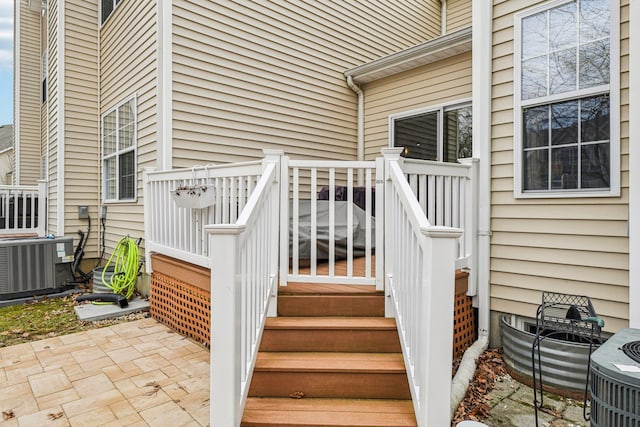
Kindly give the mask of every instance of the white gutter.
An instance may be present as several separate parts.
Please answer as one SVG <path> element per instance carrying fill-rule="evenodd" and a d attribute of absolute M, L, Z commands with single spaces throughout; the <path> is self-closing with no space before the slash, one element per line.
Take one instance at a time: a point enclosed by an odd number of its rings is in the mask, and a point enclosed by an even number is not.
<path fill-rule="evenodd" d="M 344 76 L 352 76 L 355 82 L 362 84 L 373 81 L 411 69 L 445 59 L 471 50 L 472 27 L 467 27 L 398 52 L 389 55 L 345 71 Z"/>
<path fill-rule="evenodd" d="M 357 161 L 364 161 L 364 94 L 362 90 L 359 86 L 355 84 L 351 75 L 347 75 L 347 84 L 358 96 L 357 129 Z M 358 185 L 362 185 L 361 178 L 359 175 L 358 181 L 359 181 Z"/>
<path fill-rule="evenodd" d="M 492 7 L 486 7 L 486 0 L 472 0 L 472 83 L 473 147 L 473 157 L 480 159 L 479 167 L 478 192 L 478 245 L 476 249 L 478 256 L 477 274 L 478 286 L 478 332 L 480 338 L 488 336 L 490 324 L 490 243 L 491 232 L 490 228 L 491 214 L 491 130 L 492 38 Z"/>
<path fill-rule="evenodd" d="M 21 9 L 23 2 L 14 2 L 14 31 L 13 35 L 14 39 L 13 66 L 14 64 L 14 85 L 13 92 L 14 96 L 13 113 L 13 142 L 14 150 L 12 183 L 15 185 L 20 185 L 20 98 L 20 87 L 21 83 L 20 74 L 20 49 L 22 33 L 20 30 L 21 20 Z"/>
<path fill-rule="evenodd" d="M 640 328 L 640 264 L 633 261 L 640 259 L 640 150 L 638 146 L 640 142 L 640 121 L 632 119 L 629 122 L 629 151 L 628 155 L 629 173 L 629 201 L 628 224 L 629 248 L 629 326 L 633 328 Z M 640 113 L 640 6 L 638 1 L 631 1 L 629 7 L 629 118 L 636 118 Z"/>

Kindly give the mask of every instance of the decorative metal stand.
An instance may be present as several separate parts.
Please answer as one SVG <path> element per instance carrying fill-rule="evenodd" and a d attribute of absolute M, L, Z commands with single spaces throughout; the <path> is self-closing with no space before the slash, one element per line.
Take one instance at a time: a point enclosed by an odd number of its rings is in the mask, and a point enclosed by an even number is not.
<path fill-rule="evenodd" d="M 546 338 L 554 338 L 568 341 L 589 343 L 589 355 L 593 350 L 593 344 L 600 341 L 601 329 L 604 325 L 604 321 L 597 316 L 589 297 L 576 295 L 547 292 L 542 292 L 542 304 L 537 308 L 536 319 L 536 335 L 532 345 L 532 371 L 534 398 L 534 405 L 536 425 L 538 427 L 538 411 L 543 405 L 543 378 L 540 353 L 540 344 Z M 589 381 L 590 361 L 590 356 L 587 360 L 587 378 L 584 395 L 584 404 L 583 415 L 586 421 L 590 419 L 587 410 L 587 402 Z"/>

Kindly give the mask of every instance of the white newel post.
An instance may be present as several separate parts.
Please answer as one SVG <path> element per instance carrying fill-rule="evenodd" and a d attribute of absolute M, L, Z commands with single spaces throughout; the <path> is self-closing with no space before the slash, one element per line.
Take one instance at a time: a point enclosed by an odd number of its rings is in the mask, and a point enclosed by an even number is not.
<path fill-rule="evenodd" d="M 47 226 L 47 207 L 48 203 L 47 192 L 47 180 L 38 180 L 38 220 L 37 233 L 40 238 L 46 235 Z"/>
<path fill-rule="evenodd" d="M 454 313 L 456 240 L 462 233 L 460 229 L 433 226 L 422 230 L 427 242 L 426 260 L 424 265 L 429 266 L 423 279 L 423 290 L 420 303 L 423 308 L 421 312 L 422 319 L 420 323 L 423 327 L 420 353 L 424 358 L 424 370 L 419 373 L 420 377 L 419 383 L 423 389 L 420 393 L 422 419 L 417 420 L 419 426 L 449 426 L 451 422 L 450 415 L 451 375 L 453 351 L 453 329 Z"/>
<path fill-rule="evenodd" d="M 468 177 L 465 183 L 465 203 L 464 222 L 463 226 L 464 232 L 463 236 L 465 249 L 465 256 L 470 256 L 469 265 L 468 291 L 467 295 L 476 297 L 477 291 L 478 249 L 478 188 L 479 166 L 479 159 L 472 158 L 461 159 L 459 163 L 471 166 Z"/>
<path fill-rule="evenodd" d="M 145 167 L 143 170 L 143 204 L 144 226 L 145 252 L 145 268 L 147 273 L 151 275 L 152 269 L 150 243 L 154 242 L 155 238 L 152 234 L 152 224 L 156 224 L 156 218 L 152 218 L 155 209 L 157 209 L 156 203 L 157 193 L 155 196 L 152 192 L 148 174 L 156 170 L 154 167 Z"/>
<path fill-rule="evenodd" d="M 393 185 L 389 173 L 389 162 L 398 162 L 402 169 L 402 160 L 400 156 L 403 148 L 384 148 L 380 150 L 384 159 L 384 205 L 384 210 L 382 226 L 384 234 L 384 245 L 392 241 L 388 233 L 392 233 L 392 224 L 393 218 L 391 214 L 391 206 L 386 199 L 392 194 L 390 190 Z M 384 267 L 385 305 L 385 317 L 395 318 L 395 310 L 392 303 L 388 281 L 393 279 L 386 276 L 392 271 L 391 258 L 384 257 Z M 377 229 L 379 222 L 376 222 Z"/>
<path fill-rule="evenodd" d="M 284 150 L 278 150 L 264 149 L 263 171 L 269 163 L 275 163 L 277 167 L 274 181 L 271 185 L 275 188 L 271 189 L 276 192 L 277 197 L 272 197 L 270 209 L 274 212 L 278 212 L 278 215 L 273 215 L 273 221 L 270 227 L 274 232 L 269 243 L 269 247 L 273 254 L 279 254 L 280 249 L 280 234 L 279 230 L 281 209 L 281 197 L 286 197 L 286 192 L 282 190 L 280 185 L 281 175 L 281 170 L 283 162 Z M 267 315 L 269 317 L 277 317 L 278 278 L 275 277 L 276 285 L 272 288 Z M 272 259 L 272 263 L 269 267 L 271 271 L 279 272 L 279 257 L 275 255 Z"/>
<path fill-rule="evenodd" d="M 232 225 L 208 226 L 211 266 L 211 309 L 210 392 L 210 426 L 240 426 L 241 414 L 241 367 L 240 356 L 241 348 L 240 313 L 241 289 L 239 281 L 239 240 L 244 227 Z"/>
<path fill-rule="evenodd" d="M 385 203 L 384 205 L 385 193 L 385 158 L 379 157 L 374 161 L 376 162 L 375 183 L 375 211 L 376 215 L 375 246 L 375 264 L 376 290 L 380 291 L 384 291 L 385 277 L 384 262 L 385 256 L 384 247 Z"/>
<path fill-rule="evenodd" d="M 283 156 L 280 165 L 280 212 L 279 243 L 280 247 L 279 256 L 280 271 L 279 286 L 287 286 L 289 270 L 289 183 L 289 161 L 288 156 Z"/>

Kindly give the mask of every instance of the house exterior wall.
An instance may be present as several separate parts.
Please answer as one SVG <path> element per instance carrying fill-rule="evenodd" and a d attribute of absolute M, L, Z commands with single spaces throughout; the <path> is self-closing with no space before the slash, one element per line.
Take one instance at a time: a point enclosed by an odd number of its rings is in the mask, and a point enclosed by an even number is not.
<path fill-rule="evenodd" d="M 48 193 L 47 228 L 48 232 L 55 235 L 62 235 L 63 231 L 58 229 L 58 220 L 60 213 L 58 208 L 59 188 L 58 170 L 59 116 L 58 102 L 64 98 L 59 95 L 59 83 L 58 79 L 59 73 L 58 45 L 59 19 L 58 0 L 52 0 L 48 3 L 47 22 L 47 44 L 48 48 L 47 83 L 48 96 L 46 104 L 46 111 L 47 129 L 45 137 L 48 141 L 46 155 L 48 159 L 47 166 Z"/>
<path fill-rule="evenodd" d="M 16 70 L 20 70 L 16 80 L 16 106 L 14 113 L 18 139 L 16 143 L 16 151 L 19 155 L 15 178 L 16 184 L 25 185 L 35 185 L 40 177 L 40 117 L 39 113 L 41 102 L 41 57 L 40 50 L 41 36 L 40 13 L 31 11 L 27 1 L 16 2 L 16 27 L 16 33 L 20 34 L 19 44 L 16 50 Z"/>
<path fill-rule="evenodd" d="M 12 185 L 14 161 L 14 152 L 13 148 L 14 142 L 14 125 L 0 125 L 0 185 Z"/>
<path fill-rule="evenodd" d="M 98 256 L 98 229 L 97 225 L 99 197 L 99 139 L 98 48 L 98 2 L 88 2 L 81 0 L 65 0 L 65 38 L 64 67 L 65 89 L 64 104 L 65 137 L 64 162 L 65 214 L 64 233 L 68 236 L 75 236 L 78 229 L 87 230 L 87 219 L 78 219 L 78 205 L 89 205 L 89 213 L 93 221 L 93 228 L 85 249 L 86 257 Z"/>
<path fill-rule="evenodd" d="M 491 310 L 534 317 L 543 290 L 591 296 L 596 312 L 606 320 L 606 330 L 615 331 L 628 326 L 629 269 L 628 242 L 628 169 L 628 0 L 621 0 L 620 48 L 621 84 L 620 98 L 621 132 L 621 197 L 514 199 L 514 109 L 513 81 L 514 49 L 514 13 L 544 2 L 528 0 L 493 0 L 493 37 L 491 183 Z"/>
<path fill-rule="evenodd" d="M 355 7 L 351 1 L 317 2 L 250 2 L 175 0 L 173 4 L 172 28 L 173 108 L 173 167 L 184 167 L 211 162 L 231 162 L 261 158 L 263 148 L 282 149 L 293 157 L 351 159 L 356 157 L 356 96 L 346 83 L 342 71 L 425 41 L 440 35 L 440 0 L 431 0 L 417 3 L 400 1 L 384 2 L 364 2 Z"/>
<path fill-rule="evenodd" d="M 13 148 L 11 147 L 0 151 L 0 185 L 11 185 L 11 180 L 13 160 Z"/>
<path fill-rule="evenodd" d="M 446 5 L 446 33 L 450 33 L 463 28 L 471 26 L 472 10 L 471 0 L 447 0 Z"/>
<path fill-rule="evenodd" d="M 389 146 L 389 116 L 395 114 L 420 108 L 471 99 L 471 51 L 397 74 L 364 85 L 365 99 L 365 159 L 373 159 L 380 156 L 380 150 Z"/>
<path fill-rule="evenodd" d="M 107 203 L 107 212 L 105 242 L 108 253 L 112 250 L 120 239 L 127 235 L 133 238 L 143 237 L 142 168 L 156 165 L 155 151 L 156 147 L 156 17 L 156 0 L 141 0 L 139 1 L 122 1 L 115 9 L 100 29 L 100 108 L 98 117 L 100 121 L 103 114 L 125 100 L 135 96 L 137 115 L 137 198 L 135 202 Z M 101 197 L 102 183 L 98 183 L 99 192 Z"/>

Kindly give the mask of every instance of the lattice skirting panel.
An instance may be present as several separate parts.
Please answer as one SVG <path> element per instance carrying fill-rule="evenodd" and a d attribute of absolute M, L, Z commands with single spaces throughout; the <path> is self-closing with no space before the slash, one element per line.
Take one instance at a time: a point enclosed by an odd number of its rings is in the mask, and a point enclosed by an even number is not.
<path fill-rule="evenodd" d="M 152 280 L 150 294 L 150 312 L 153 317 L 180 333 L 190 337 L 208 347 L 210 343 L 210 292 L 171 276 L 155 271 L 152 275 Z"/>
<path fill-rule="evenodd" d="M 454 349 L 453 347 L 454 358 L 463 354 L 465 350 L 475 342 L 477 333 L 477 326 L 475 310 L 472 305 L 472 298 L 466 295 L 466 288 L 465 291 L 456 294 L 454 304 Z"/>

